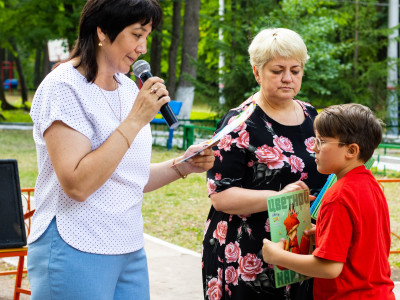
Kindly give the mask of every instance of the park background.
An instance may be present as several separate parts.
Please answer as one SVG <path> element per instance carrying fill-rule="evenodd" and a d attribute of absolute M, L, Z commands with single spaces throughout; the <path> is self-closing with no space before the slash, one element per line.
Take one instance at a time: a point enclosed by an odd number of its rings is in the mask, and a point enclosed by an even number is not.
<path fill-rule="evenodd" d="M 360 1 L 274 0 L 178 0 L 174 1 L 160 1 L 164 15 L 163 23 L 150 35 L 148 42 L 148 53 L 139 59 L 150 61 L 152 73 L 165 79 L 171 98 L 184 103 L 179 118 L 184 124 L 191 123 L 196 124 L 196 136 L 199 141 L 210 136 L 217 120 L 229 109 L 238 105 L 259 89 L 249 63 L 247 48 L 253 37 L 263 28 L 282 27 L 292 29 L 301 35 L 307 45 L 310 58 L 306 66 L 301 90 L 297 98 L 310 103 L 318 109 L 334 104 L 354 102 L 367 105 L 386 123 L 385 132 L 398 124 L 397 58 L 388 57 L 388 44 L 393 41 L 397 44 L 398 24 L 389 28 L 389 1 L 369 0 Z M 30 123 L 29 110 L 34 92 L 42 80 L 50 71 L 54 61 L 49 60 L 48 41 L 63 39 L 65 50 L 71 50 L 76 39 L 80 13 L 85 0 L 0 0 L 0 56 L 2 82 L 9 77 L 17 79 L 17 86 L 0 84 L 0 123 Z M 178 245 L 200 252 L 203 234 L 203 227 L 210 205 L 206 189 L 205 174 L 194 174 L 185 179 L 171 184 L 159 190 L 145 195 L 143 206 L 145 232 Z M 18 160 L 22 187 L 33 187 L 37 176 L 36 155 L 31 130 L 0 130 L 0 158 L 14 158 Z M 387 184 L 384 191 L 388 198 L 393 232 L 400 233 L 400 206 L 397 199 L 400 189 L 396 184 Z M 153 148 L 152 162 L 162 161 L 183 153 L 180 145 L 167 151 L 163 142 Z M 373 168 L 376 177 L 400 177 L 398 172 Z M 390 255 L 390 262 L 393 268 L 400 269 L 400 258 L 398 254 Z M 395 119 L 388 119 L 388 107 L 393 108 L 393 98 L 395 102 Z M 386 143 L 397 142 L 397 135 L 385 135 Z M 396 69 L 396 81 L 388 82 L 388 74 Z M 399 156 L 397 150 L 388 148 L 388 154 Z M 178 129 L 174 140 L 183 139 L 182 133 Z M 400 243 L 394 239 L 394 249 L 400 249 Z M 395 38 L 389 39 L 390 34 L 395 34 Z M 383 155 L 381 148 L 376 154 Z M 161 127 L 154 132 L 166 130 Z"/>

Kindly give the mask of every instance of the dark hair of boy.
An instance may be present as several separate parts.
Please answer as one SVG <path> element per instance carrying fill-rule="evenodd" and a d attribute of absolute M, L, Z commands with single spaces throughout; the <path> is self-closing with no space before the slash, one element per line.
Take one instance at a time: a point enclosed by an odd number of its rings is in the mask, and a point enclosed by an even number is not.
<path fill-rule="evenodd" d="M 364 162 L 368 161 L 372 156 L 374 151 L 382 141 L 382 121 L 376 118 L 371 110 L 367 107 L 360 104 L 351 103 L 349 104 L 334 105 L 323 109 L 314 121 L 314 128 L 321 137 L 325 137 L 338 138 L 343 144 L 338 146 L 342 146 L 354 143 L 358 145 L 360 150 L 359 159 Z"/>

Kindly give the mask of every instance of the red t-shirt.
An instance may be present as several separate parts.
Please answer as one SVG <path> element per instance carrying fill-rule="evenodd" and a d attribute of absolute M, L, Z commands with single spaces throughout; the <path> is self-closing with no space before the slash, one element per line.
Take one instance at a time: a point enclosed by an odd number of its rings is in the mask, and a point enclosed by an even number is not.
<path fill-rule="evenodd" d="M 317 221 L 316 234 L 316 247 L 313 253 L 316 257 L 344 263 L 342 273 L 336 279 L 328 279 L 314 278 L 314 299 L 352 299 L 391 299 L 395 300 L 393 292 L 394 284 L 390 277 L 391 272 L 388 260 L 390 248 L 390 224 L 387 201 L 381 188 L 369 170 L 366 170 L 363 165 L 350 171 L 341 179 L 336 182 L 325 194 L 322 202 Z"/>

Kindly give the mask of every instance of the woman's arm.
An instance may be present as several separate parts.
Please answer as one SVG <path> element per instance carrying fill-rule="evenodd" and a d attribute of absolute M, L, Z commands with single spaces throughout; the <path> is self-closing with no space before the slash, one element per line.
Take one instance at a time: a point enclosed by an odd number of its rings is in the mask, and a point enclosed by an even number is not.
<path fill-rule="evenodd" d="M 85 201 L 89 195 L 90 195 L 103 185 L 112 174 L 114 172 L 128 148 L 125 138 L 119 132 L 114 131 L 106 141 L 97 149 L 92 152 L 90 140 L 82 134 L 59 121 L 55 121 L 44 133 L 44 137 L 51 161 L 61 185 L 66 194 L 70 197 L 80 202 Z M 140 129 L 138 126 L 135 130 L 132 126 L 130 134 L 136 136 Z"/>
<path fill-rule="evenodd" d="M 261 212 L 268 210 L 267 203 L 267 198 L 272 196 L 303 189 L 308 189 L 307 185 L 302 181 L 298 181 L 284 187 L 281 191 L 265 190 L 254 190 L 236 187 L 229 188 L 221 192 L 210 195 L 210 197 L 213 207 L 218 211 L 222 211 L 228 214 L 237 214 L 244 215 Z"/>
<path fill-rule="evenodd" d="M 343 267 L 343 263 L 319 258 L 312 255 L 302 255 L 283 250 L 283 241 L 276 243 L 270 241 L 264 238 L 263 243 L 264 244 L 262 249 L 264 261 L 268 263 L 278 265 L 297 272 L 304 275 L 314 277 L 330 279 L 336 278 L 342 271 Z"/>
<path fill-rule="evenodd" d="M 181 178 L 181 175 L 186 176 L 192 173 L 200 173 L 206 171 L 212 167 L 214 162 L 214 157 L 213 152 L 211 148 L 206 149 L 197 155 L 191 158 L 182 164 L 177 164 L 180 162 L 186 157 L 187 157 L 203 148 L 203 144 L 198 144 L 200 145 L 195 145 L 188 148 L 184 155 L 174 159 L 160 163 L 155 163 L 151 164 L 150 169 L 150 175 L 149 180 L 147 184 L 144 189 L 144 192 L 150 192 L 159 188 L 171 182 Z M 175 166 L 172 164 L 175 163 Z"/>
<path fill-rule="evenodd" d="M 59 181 L 66 194 L 70 197 L 81 202 L 103 185 L 115 170 L 138 133 L 143 127 L 150 122 L 159 110 L 161 106 L 168 102 L 170 99 L 161 79 L 157 77 L 152 77 L 146 81 L 138 95 L 128 116 L 100 147 L 92 152 L 90 140 L 87 137 L 63 123 L 59 121 L 55 121 L 44 133 L 44 137 L 50 158 L 53 165 Z M 151 92 L 152 86 L 156 84 L 159 86 L 157 95 Z"/>

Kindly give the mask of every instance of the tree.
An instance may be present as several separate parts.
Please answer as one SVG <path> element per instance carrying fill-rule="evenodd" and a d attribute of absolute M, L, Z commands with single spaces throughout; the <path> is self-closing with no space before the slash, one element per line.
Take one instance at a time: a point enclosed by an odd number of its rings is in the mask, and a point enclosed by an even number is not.
<path fill-rule="evenodd" d="M 190 117 L 190 112 L 193 104 L 194 92 L 194 86 L 190 80 L 192 79 L 196 79 L 196 72 L 195 61 L 197 61 L 199 34 L 199 22 L 200 0 L 186 0 L 185 5 L 184 25 L 183 29 L 182 50 L 182 58 L 181 69 L 176 96 L 176 100 L 183 102 L 182 108 L 180 114 L 179 113 L 180 118 L 187 119 Z"/>
<path fill-rule="evenodd" d="M 172 29 L 168 58 L 168 76 L 167 89 L 169 92 L 171 99 L 175 99 L 176 77 L 176 68 L 178 52 L 179 45 L 180 39 L 181 17 L 181 0 L 175 0 L 173 3 Z"/>
<path fill-rule="evenodd" d="M 163 19 L 158 26 L 153 32 L 152 34 L 151 49 L 150 63 L 152 74 L 155 76 L 161 76 L 161 66 L 162 48 L 162 44 L 163 36 L 162 32 L 163 26 Z"/>

